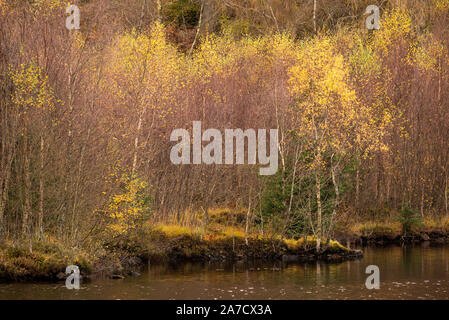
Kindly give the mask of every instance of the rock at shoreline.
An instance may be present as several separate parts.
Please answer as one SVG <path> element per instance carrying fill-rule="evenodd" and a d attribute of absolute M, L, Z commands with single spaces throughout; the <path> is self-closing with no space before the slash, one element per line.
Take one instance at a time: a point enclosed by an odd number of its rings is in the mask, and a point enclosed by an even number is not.
<path fill-rule="evenodd" d="M 65 273 L 61 272 L 56 275 L 56 276 L 58 280 L 62 280 L 66 279 L 67 275 Z"/>
<path fill-rule="evenodd" d="M 429 241 L 430 239 L 430 238 L 426 233 L 422 233 L 421 235 L 421 239 L 424 241 Z"/>
<path fill-rule="evenodd" d="M 282 261 L 285 262 L 295 262 L 300 260 L 298 255 L 283 255 L 282 257 Z"/>

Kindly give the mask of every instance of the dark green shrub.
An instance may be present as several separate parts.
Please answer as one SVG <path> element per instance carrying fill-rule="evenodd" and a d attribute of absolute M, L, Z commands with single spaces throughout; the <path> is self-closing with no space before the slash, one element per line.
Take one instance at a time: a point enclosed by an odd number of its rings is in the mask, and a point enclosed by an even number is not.
<path fill-rule="evenodd" d="M 180 26 L 194 27 L 198 24 L 201 7 L 200 2 L 196 0 L 176 0 L 178 1 L 173 1 L 167 6 L 163 9 L 163 13 L 164 19 L 166 23 L 174 23 Z"/>
<path fill-rule="evenodd" d="M 400 213 L 399 221 L 402 225 L 402 232 L 403 236 L 405 236 L 411 232 L 412 232 L 414 228 L 418 226 L 422 223 L 421 218 L 416 210 L 411 209 L 408 205 L 404 204 L 403 203 Z"/>

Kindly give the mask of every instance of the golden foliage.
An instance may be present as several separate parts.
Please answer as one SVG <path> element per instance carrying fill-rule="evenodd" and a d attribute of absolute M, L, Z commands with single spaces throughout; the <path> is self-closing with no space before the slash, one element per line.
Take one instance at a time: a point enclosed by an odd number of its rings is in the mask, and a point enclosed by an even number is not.
<path fill-rule="evenodd" d="M 137 178 L 128 178 L 124 176 L 121 181 L 125 184 L 123 193 L 113 195 L 107 208 L 107 215 L 110 219 L 110 223 L 108 224 L 108 228 L 114 236 L 125 234 L 137 227 L 139 222 L 143 221 L 146 213 L 148 213 L 148 204 L 144 192 L 148 184 Z"/>
<path fill-rule="evenodd" d="M 17 68 L 10 67 L 10 76 L 15 89 L 12 97 L 12 101 L 20 117 L 26 122 L 30 120 L 30 115 L 35 112 L 39 112 L 41 114 L 52 109 L 57 101 L 54 96 L 52 88 L 48 85 L 48 77 L 43 74 L 39 66 L 32 60 L 29 64 L 22 64 Z"/>

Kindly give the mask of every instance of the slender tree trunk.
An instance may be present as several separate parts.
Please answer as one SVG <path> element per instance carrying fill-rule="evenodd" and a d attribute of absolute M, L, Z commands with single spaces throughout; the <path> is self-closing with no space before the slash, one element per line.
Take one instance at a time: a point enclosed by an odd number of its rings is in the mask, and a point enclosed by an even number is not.
<path fill-rule="evenodd" d="M 245 234 L 245 242 L 247 246 L 248 244 L 248 237 L 249 225 L 251 210 L 251 187 L 250 190 L 249 195 L 249 199 L 248 210 L 246 216 Z"/>
<path fill-rule="evenodd" d="M 142 3 L 141 12 L 139 26 L 140 30 L 143 26 L 145 17 L 145 11 L 147 3 L 147 0 L 142 0 Z"/>
<path fill-rule="evenodd" d="M 2 142 L 1 165 L 2 173 L 0 177 L 0 238 L 3 237 L 6 230 L 4 222 L 4 213 L 8 196 L 9 186 L 11 175 L 12 163 L 15 153 L 15 144 L 10 142 L 16 140 L 9 137 L 7 128 L 6 123 L 2 123 L 4 131 L 2 131 Z"/>
<path fill-rule="evenodd" d="M 264 233 L 264 220 L 263 213 L 260 205 L 259 207 L 259 213 L 261 221 L 260 226 L 261 224 L 261 234 L 263 237 Z M 261 194 L 259 191 L 259 202 L 260 204 L 262 200 L 261 198 Z"/>
<path fill-rule="evenodd" d="M 288 215 L 290 216 L 292 208 L 293 199 L 294 193 L 294 188 L 295 184 L 297 167 L 299 158 L 298 157 L 299 151 L 299 147 L 297 147 L 296 150 L 295 155 L 295 159 L 293 171 L 292 181 L 291 183 L 290 196 L 288 210 Z"/>
<path fill-rule="evenodd" d="M 209 183 L 212 179 L 211 178 L 207 184 L 206 193 L 206 198 L 204 207 L 205 209 L 205 214 L 203 223 L 202 238 L 205 233 L 206 233 L 208 225 L 209 216 L 210 200 L 215 188 L 216 184 L 214 182 L 214 184 L 210 190 L 210 192 L 208 192 Z"/>
<path fill-rule="evenodd" d="M 71 229 L 71 233 L 72 241 L 75 241 L 76 237 L 77 229 L 79 218 L 78 219 L 79 214 L 77 214 L 77 206 L 78 204 L 80 184 L 83 165 L 84 156 L 86 147 L 86 144 L 83 144 L 83 146 L 81 150 L 80 156 L 78 164 L 78 171 L 77 175 L 76 184 L 74 188 L 74 197 L 72 210 Z M 90 137 L 90 129 L 89 127 L 87 134 L 87 141 L 89 141 Z"/>
<path fill-rule="evenodd" d="M 231 219 L 232 223 L 231 221 L 232 231 L 232 249 L 234 253 L 235 251 L 235 237 L 234 233 L 235 217 L 235 213 L 234 209 L 231 209 L 232 214 L 231 215 Z"/>
<path fill-rule="evenodd" d="M 424 182 L 420 182 L 422 183 L 421 188 L 421 198 L 420 209 L 421 217 L 424 218 Z"/>
<path fill-rule="evenodd" d="M 160 0 L 156 0 L 157 12 L 157 20 L 160 24 L 162 20 L 161 17 L 161 13 L 162 7 L 161 2 Z"/>
<path fill-rule="evenodd" d="M 331 170 L 331 174 L 332 182 L 334 187 L 335 195 L 335 199 L 329 225 L 329 227 L 326 233 L 326 238 L 327 238 L 326 242 L 328 243 L 330 239 L 331 235 L 333 231 L 334 223 L 337 213 L 338 206 L 340 201 L 340 192 L 337 180 L 336 174 L 337 166 L 332 165 Z"/>
<path fill-rule="evenodd" d="M 317 4 L 317 0 L 314 0 L 313 3 L 313 25 L 315 35 L 317 33 L 316 16 Z"/>
<path fill-rule="evenodd" d="M 446 216 L 449 217 L 448 202 L 448 198 L 449 188 L 448 183 L 449 181 L 448 176 L 446 171 L 445 174 L 445 206 Z"/>
<path fill-rule="evenodd" d="M 317 222 L 316 243 L 316 248 L 317 252 L 320 252 L 321 243 L 322 231 L 322 216 L 321 195 L 321 186 L 320 177 L 318 173 L 317 172 L 315 176 L 316 180 L 316 189 L 317 209 Z"/>
<path fill-rule="evenodd" d="M 194 40 L 189 51 L 189 56 L 191 55 L 196 44 L 200 31 L 202 24 L 203 13 L 204 5 L 205 0 L 203 0 L 201 4 L 200 14 L 199 19 L 198 25 Z"/>
<path fill-rule="evenodd" d="M 359 207 L 360 188 L 360 174 L 359 161 L 357 158 L 356 176 L 356 187 L 355 204 L 355 208 L 358 209 Z"/>
<path fill-rule="evenodd" d="M 138 158 L 138 157 L 139 137 L 141 132 L 142 125 L 145 108 L 141 113 L 140 111 L 138 123 L 137 130 L 134 143 L 134 154 L 132 168 L 132 176 L 134 176 L 136 170 Z"/>
<path fill-rule="evenodd" d="M 293 173 L 291 181 L 290 190 L 289 202 L 288 206 L 288 210 L 285 218 L 284 225 L 281 237 L 284 237 L 290 225 L 291 219 L 291 215 L 293 203 L 294 193 L 294 189 L 296 182 L 296 177 L 297 167 L 299 159 L 298 155 L 299 153 L 299 146 L 297 146 L 295 152 L 295 160 L 293 169 Z"/>
<path fill-rule="evenodd" d="M 279 25 L 271 5 L 268 0 L 266 1 L 269 7 L 272 18 L 274 20 L 275 24 L 275 25 L 277 32 L 280 32 Z"/>
<path fill-rule="evenodd" d="M 441 68 L 441 57 L 439 57 L 438 60 L 438 102 L 442 101 L 441 100 L 441 79 L 442 75 Z"/>
<path fill-rule="evenodd" d="M 208 223 L 209 215 L 209 205 L 208 201 L 206 201 L 206 205 L 204 209 L 204 217 L 202 229 L 201 236 L 202 239 L 203 237 L 206 232 Z"/>
<path fill-rule="evenodd" d="M 4 175 L 2 185 L 0 185 L 1 190 L 0 205 L 0 237 L 4 237 L 3 236 L 6 230 L 5 226 L 4 217 L 4 213 L 8 196 L 9 186 L 11 175 L 11 169 L 13 157 L 12 151 L 11 153 L 8 157 L 3 175 Z"/>
<path fill-rule="evenodd" d="M 44 204 L 44 144 L 44 140 L 43 136 L 41 136 L 40 143 L 40 170 L 39 191 L 39 206 L 38 225 L 39 239 L 42 240 L 43 238 L 43 224 L 44 208 L 43 210 Z"/>
<path fill-rule="evenodd" d="M 1 141 L 2 142 L 1 147 L 0 168 L 1 172 L 0 179 L 0 200 L 1 198 L 2 193 L 3 195 L 3 183 L 5 179 L 6 173 L 7 164 L 8 160 L 6 154 L 7 153 L 6 148 L 6 141 L 7 133 L 6 135 L 7 130 L 2 130 L 1 135 L 2 138 Z M 3 122 L 1 123 L 2 127 L 6 125 Z M 0 224 L 0 228 L 1 230 L 1 226 Z M 1 220 L 1 215 L 0 218 Z"/>
<path fill-rule="evenodd" d="M 70 173 L 71 165 L 71 161 L 73 134 L 73 123 L 72 119 L 73 113 L 73 96 L 72 92 L 74 89 L 74 84 L 72 70 L 72 66 L 69 66 L 68 85 L 69 85 L 68 98 L 69 115 L 68 119 L 67 142 L 65 160 L 65 171 L 66 169 L 64 180 L 65 178 L 64 187 L 64 200 L 63 209 L 61 213 L 60 224 L 60 234 L 62 238 L 64 234 L 65 220 L 69 213 L 70 204 L 69 187 Z"/>
<path fill-rule="evenodd" d="M 23 144 L 24 166 L 23 170 L 24 178 L 24 206 L 23 210 L 22 229 L 22 236 L 25 238 L 29 236 L 29 230 L 30 232 L 29 223 L 29 218 L 31 215 L 30 189 L 31 185 L 30 178 L 30 161 L 28 153 L 28 142 L 27 133 L 24 134 Z"/>

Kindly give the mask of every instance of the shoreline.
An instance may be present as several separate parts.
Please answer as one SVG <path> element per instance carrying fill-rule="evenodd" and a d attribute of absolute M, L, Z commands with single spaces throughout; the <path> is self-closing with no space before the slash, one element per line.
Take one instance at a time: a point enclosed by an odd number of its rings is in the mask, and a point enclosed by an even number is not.
<path fill-rule="evenodd" d="M 335 235 L 335 239 L 345 245 L 350 247 L 356 245 L 364 247 L 373 246 L 382 246 L 408 244 L 418 244 L 427 243 L 432 246 L 439 245 L 449 244 L 449 231 L 434 229 L 432 230 L 424 230 L 413 232 L 405 236 L 404 236 L 399 233 L 388 231 L 373 232 L 359 235 L 351 233 L 344 233 L 340 232 Z"/>
<path fill-rule="evenodd" d="M 256 261 L 273 262 L 278 261 L 292 263 L 303 263 L 321 261 L 328 263 L 336 263 L 363 258 L 363 250 L 351 249 L 355 246 L 362 247 L 383 246 L 407 244 L 426 244 L 430 246 L 444 245 L 449 243 L 449 233 L 443 230 L 431 230 L 415 232 L 406 237 L 389 232 L 373 232 L 358 235 L 351 233 L 336 232 L 334 240 L 329 241 L 327 248 L 323 252 L 317 253 L 315 247 L 315 240 L 311 237 L 296 239 L 264 238 L 259 236 L 250 236 L 247 243 L 240 234 L 232 237 L 224 236 L 202 236 L 192 233 L 177 233 L 171 234 L 159 229 L 155 229 L 148 233 L 146 238 L 125 248 L 115 247 L 110 248 L 99 257 L 93 259 L 86 252 L 70 253 L 62 251 L 56 244 L 36 246 L 32 254 L 24 248 L 3 245 L 0 249 L 0 282 L 57 282 L 66 280 L 65 267 L 70 264 L 79 265 L 83 279 L 88 281 L 99 278 L 121 279 L 139 275 L 145 265 L 167 263 L 202 262 L 251 262 Z"/>
<path fill-rule="evenodd" d="M 295 262 L 311 262 L 315 261 L 338 262 L 362 258 L 364 253 L 360 250 L 348 249 L 336 241 L 329 241 L 328 247 L 323 252 L 317 253 L 313 239 L 304 240 L 284 239 L 269 239 L 258 237 L 248 238 L 248 244 L 243 237 L 203 239 L 195 234 L 172 236 L 159 232 L 155 232 L 145 242 L 148 246 L 133 248 L 132 252 L 122 248 L 108 252 L 103 256 L 91 261 L 87 258 L 72 257 L 71 259 L 47 248 L 35 248 L 31 253 L 23 248 L 6 247 L 0 248 L 0 282 L 58 282 L 66 279 L 65 268 L 70 264 L 79 265 L 82 278 L 86 280 L 100 278 L 122 279 L 126 277 L 138 275 L 144 265 L 162 263 L 200 262 L 272 261 Z"/>
<path fill-rule="evenodd" d="M 158 233 L 152 237 L 151 246 L 140 253 L 123 260 L 120 266 L 107 265 L 107 261 L 101 262 L 103 272 L 98 273 L 94 271 L 93 274 L 100 277 L 108 277 L 112 279 L 121 279 L 139 272 L 144 265 L 152 264 L 197 262 L 201 263 L 214 262 L 252 262 L 256 261 L 271 262 L 279 261 L 284 262 L 296 262 L 300 263 L 307 262 L 322 261 L 333 263 L 363 258 L 362 250 L 348 249 L 336 241 L 330 241 L 327 249 L 318 254 L 313 246 L 313 241 L 304 246 L 303 240 L 250 238 L 247 245 L 243 237 L 211 239 L 202 239 L 198 236 L 190 235 L 169 236 L 163 233 Z"/>

